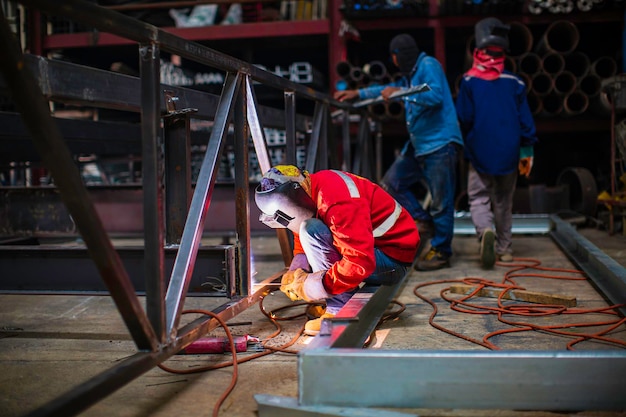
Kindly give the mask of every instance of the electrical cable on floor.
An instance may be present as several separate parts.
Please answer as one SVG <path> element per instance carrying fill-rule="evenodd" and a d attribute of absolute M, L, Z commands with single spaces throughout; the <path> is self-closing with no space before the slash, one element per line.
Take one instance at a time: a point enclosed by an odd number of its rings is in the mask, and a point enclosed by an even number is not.
<path fill-rule="evenodd" d="M 218 415 L 219 409 L 225 400 L 234 388 L 238 377 L 238 370 L 237 366 L 242 363 L 277 352 L 296 354 L 299 352 L 297 351 L 286 349 L 291 346 L 299 339 L 303 332 L 304 328 L 304 323 L 300 328 L 293 339 L 279 347 L 269 346 L 268 342 L 280 334 L 282 330 L 282 326 L 277 322 L 283 320 L 292 320 L 306 315 L 303 313 L 287 317 L 278 317 L 275 312 L 304 305 L 307 306 L 314 303 L 298 303 L 287 305 L 276 310 L 267 312 L 263 305 L 264 297 L 261 297 L 259 303 L 260 310 L 270 321 L 276 327 L 276 331 L 266 338 L 261 345 L 267 350 L 242 358 L 237 358 L 236 345 L 227 324 L 221 318 L 211 311 L 199 309 L 187 310 L 183 311 L 182 314 L 198 314 L 207 315 L 217 320 L 220 325 L 224 330 L 228 339 L 230 351 L 233 359 L 223 363 L 184 370 L 176 369 L 167 366 L 162 363 L 157 366 L 167 372 L 178 374 L 190 374 L 203 372 L 233 366 L 233 375 L 230 384 L 215 404 L 213 411 L 213 417 Z"/>
<path fill-rule="evenodd" d="M 238 364 L 250 361 L 254 359 L 274 353 L 279 352 L 297 355 L 298 351 L 289 349 L 303 334 L 305 321 L 299 329 L 294 337 L 288 342 L 278 347 L 269 345 L 269 342 L 276 337 L 282 332 L 282 327 L 279 322 L 293 320 L 306 316 L 306 311 L 293 315 L 281 317 L 277 313 L 289 309 L 302 306 L 309 307 L 323 304 L 303 302 L 293 303 L 283 306 L 271 311 L 266 310 L 263 303 L 265 297 L 261 297 L 259 301 L 259 307 L 262 314 L 269 319 L 272 324 L 276 327 L 276 330 L 261 342 L 264 351 L 241 358 L 237 357 L 236 346 L 228 325 L 217 315 L 210 311 L 201 309 L 185 310 L 181 314 L 198 314 L 210 316 L 216 320 L 224 330 L 227 337 L 231 354 L 233 359 L 226 362 L 184 370 L 177 369 L 169 367 L 162 363 L 157 366 L 164 371 L 176 374 L 190 374 L 203 372 L 233 366 L 233 373 L 230 384 L 215 404 L 213 411 L 213 417 L 217 417 L 219 413 L 219 409 L 225 400 L 235 387 L 238 377 Z M 392 300 L 392 302 L 400 306 L 398 310 L 390 312 L 386 312 L 378 323 L 376 328 L 386 321 L 397 318 L 405 309 L 404 305 L 398 301 Z M 375 338 L 370 336 L 364 347 L 367 347 Z"/>
<path fill-rule="evenodd" d="M 575 345 L 584 341 L 594 341 L 620 348 L 626 348 L 626 341 L 615 339 L 607 335 L 626 323 L 626 318 L 621 317 L 616 309 L 623 308 L 625 304 L 613 305 L 600 308 L 574 308 L 561 305 L 513 302 L 509 305 L 505 305 L 503 300 L 509 291 L 525 289 L 516 283 L 515 278 L 528 277 L 563 280 L 587 281 L 582 271 L 570 269 L 542 267 L 540 261 L 534 259 L 516 258 L 513 263 L 496 263 L 500 266 L 507 266 L 512 268 L 505 273 L 503 282 L 499 283 L 476 277 L 431 281 L 419 284 L 414 287 L 414 294 L 432 307 L 433 311 L 429 318 L 429 324 L 433 327 L 454 336 L 492 350 L 500 350 L 500 347 L 491 342 L 491 338 L 499 335 L 529 331 L 536 331 L 551 335 L 575 338 L 566 345 L 567 350 L 574 350 Z M 418 291 L 428 285 L 463 283 L 475 287 L 470 293 L 459 298 L 451 298 L 449 286 L 440 291 L 441 298 L 449 303 L 451 310 L 463 313 L 489 315 L 496 315 L 499 322 L 514 327 L 494 331 L 487 334 L 481 340 L 470 337 L 445 327 L 435 322 L 438 311 L 436 302 Z M 542 325 L 506 318 L 511 316 L 516 317 L 545 317 L 559 315 L 580 315 L 593 313 L 606 315 L 612 318 L 604 321 L 567 323 L 556 325 Z M 475 297 L 482 289 L 493 287 L 501 290 L 497 298 L 497 306 L 489 306 L 474 302 Z M 600 327 L 609 326 L 597 332 L 584 333 L 567 331 L 564 329 L 575 328 Z"/>

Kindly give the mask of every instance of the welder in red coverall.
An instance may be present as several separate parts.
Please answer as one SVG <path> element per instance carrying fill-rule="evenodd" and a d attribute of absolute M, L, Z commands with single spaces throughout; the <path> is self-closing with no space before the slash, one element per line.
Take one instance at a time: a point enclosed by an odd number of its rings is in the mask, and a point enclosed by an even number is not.
<path fill-rule="evenodd" d="M 279 165 L 270 169 L 263 177 L 255 193 L 255 201 L 262 213 L 260 219 L 264 224 L 274 228 L 289 228 L 294 234 L 294 257 L 287 273 L 283 275 L 280 288 L 291 300 L 326 301 L 326 309 L 322 316 L 306 323 L 304 333 L 312 335 L 318 334 L 322 319 L 333 317 L 346 303 L 362 284 L 380 285 L 397 283 L 405 276 L 415 257 L 420 238 L 414 221 L 407 211 L 377 184 L 351 173 L 333 170 L 325 170 L 310 174 L 292 165 Z"/>

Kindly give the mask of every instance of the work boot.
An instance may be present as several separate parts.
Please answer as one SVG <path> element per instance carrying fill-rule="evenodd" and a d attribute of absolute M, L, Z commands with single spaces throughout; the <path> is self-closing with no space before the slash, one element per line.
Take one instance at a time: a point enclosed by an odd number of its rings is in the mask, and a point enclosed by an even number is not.
<path fill-rule="evenodd" d="M 315 336 L 319 333 L 321 328 L 322 320 L 329 318 L 332 318 L 336 315 L 329 313 L 324 313 L 320 317 L 316 319 L 310 320 L 306 323 L 303 333 L 310 336 Z"/>
<path fill-rule="evenodd" d="M 449 255 L 443 253 L 432 247 L 424 256 L 419 258 L 413 269 L 420 271 L 429 271 L 436 270 L 447 267 L 450 267 Z"/>
<path fill-rule="evenodd" d="M 326 310 L 326 305 L 321 305 L 314 304 L 307 306 L 306 313 L 306 315 L 309 320 L 313 320 L 314 319 L 319 318 L 324 314 Z"/>
<path fill-rule="evenodd" d="M 495 248 L 495 234 L 492 229 L 488 228 L 483 231 L 481 239 L 480 252 L 480 257 L 481 263 L 483 267 L 489 269 L 493 267 L 495 263 L 496 259 Z"/>
<path fill-rule="evenodd" d="M 513 258 L 512 254 L 508 253 L 498 254 L 498 258 L 500 262 L 508 263 L 513 262 L 514 258 Z"/>

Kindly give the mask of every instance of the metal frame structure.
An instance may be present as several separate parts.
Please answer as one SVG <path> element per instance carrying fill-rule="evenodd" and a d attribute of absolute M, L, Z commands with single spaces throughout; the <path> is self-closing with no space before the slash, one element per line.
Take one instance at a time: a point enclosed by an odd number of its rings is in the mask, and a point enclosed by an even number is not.
<path fill-rule="evenodd" d="M 77 414 L 165 360 L 217 326 L 217 320 L 203 316 L 179 328 L 182 307 L 193 272 L 205 218 L 213 193 L 218 161 L 229 126 L 234 125 L 236 165 L 235 189 L 238 245 L 237 278 L 235 300 L 214 312 L 226 321 L 256 302 L 273 288 L 267 284 L 277 279 L 283 271 L 267 279 L 258 291 L 250 295 L 250 242 L 247 138 L 251 135 L 262 171 L 270 166 L 251 81 L 263 83 L 284 91 L 288 162 L 295 161 L 296 94 L 316 101 L 306 166 L 309 170 L 326 168 L 329 104 L 344 109 L 344 169 L 350 169 L 349 106 L 332 101 L 328 97 L 193 42 L 186 41 L 149 25 L 82 1 L 31 0 L 22 3 L 44 13 L 57 14 L 139 43 L 141 76 L 140 98 L 144 201 L 146 311 L 142 308 L 126 271 L 95 210 L 56 123 L 50 116 L 47 101 L 11 38 L 11 33 L 4 21 L 0 26 L 0 69 L 21 110 L 25 124 L 83 238 L 91 256 L 138 349 L 137 353 L 38 409 L 28 416 L 68 416 Z M 359 349 L 402 283 L 359 292 L 332 321 L 327 321 L 312 346 L 299 354 L 299 397 L 297 401 L 257 396 L 260 415 L 307 415 L 311 409 L 342 415 L 351 408 L 362 407 L 506 408 L 569 410 L 574 409 L 626 409 L 626 399 L 622 394 L 626 363 L 626 355 L 620 352 L 516 352 L 512 353 L 440 352 L 372 352 Z M 161 49 L 229 73 L 212 117 L 214 124 L 193 196 L 184 177 L 174 179 L 175 183 L 185 185 L 178 195 L 165 196 L 162 177 L 161 120 L 162 89 L 159 83 L 159 56 Z M 165 282 L 163 241 L 177 241 L 178 249 L 168 286 Z M 601 272 L 610 276 L 611 288 L 625 295 L 623 271 L 610 267 Z M 187 111 L 168 106 L 167 124 L 186 123 Z M 164 214 L 163 206 L 168 197 L 177 210 L 187 211 L 187 217 Z M 172 143 L 171 154 L 179 157 L 164 164 L 185 163 L 180 143 Z M 288 240 L 285 233 L 278 234 L 286 265 L 289 260 Z M 362 117 L 359 133 L 360 144 L 367 142 L 368 122 Z M 556 234 L 564 227 L 555 220 Z M 561 241 L 567 242 L 574 237 L 567 235 Z M 596 253 L 585 249 L 583 256 Z M 320 385 L 320 380 L 337 382 Z M 168 219 L 172 229 L 164 229 Z M 374 409 L 367 415 L 377 415 Z"/>
<path fill-rule="evenodd" d="M 296 159 L 295 136 L 299 118 L 296 113 L 296 96 L 316 101 L 305 167 L 310 170 L 328 168 L 329 105 L 347 107 L 322 94 L 196 43 L 172 35 L 153 26 L 84 1 L 28 1 L 22 2 L 33 11 L 61 16 L 138 43 L 140 60 L 139 101 L 117 102 L 117 107 L 138 109 L 141 114 L 141 138 L 144 238 L 145 311 L 140 303 L 130 278 L 93 205 L 58 126 L 51 116 L 48 101 L 42 90 L 58 88 L 63 78 L 34 77 L 29 68 L 29 60 L 16 45 L 11 31 L 3 17 L 0 26 L 1 73 L 46 168 L 51 172 L 60 195 L 78 229 L 92 259 L 139 351 L 111 368 L 29 414 L 33 416 L 68 416 L 77 414 L 167 359 L 218 325 L 218 321 L 211 317 L 202 317 L 180 327 L 181 314 L 196 262 L 205 219 L 212 197 L 219 160 L 230 125 L 234 127 L 235 181 L 237 252 L 235 292 L 232 300 L 212 312 L 225 321 L 254 304 L 274 288 L 268 284 L 282 275 L 283 270 L 268 278 L 251 295 L 248 152 L 248 138 L 252 138 L 262 172 L 271 167 L 252 83 L 257 82 L 283 91 L 285 108 L 283 114 L 287 140 L 287 162 L 294 163 Z M 227 72 L 221 96 L 210 104 L 215 114 L 208 114 L 213 126 L 193 194 L 188 173 L 188 142 L 187 116 L 196 110 L 176 108 L 177 92 L 161 89 L 159 59 L 161 50 Z M 169 281 L 166 281 L 164 242 L 178 246 Z M 285 229 L 278 233 L 285 264 L 290 262 L 290 244 Z M 95 102 L 94 91 L 103 91 L 103 85 L 94 84 L 93 89 L 82 90 L 81 103 Z M 167 166 L 181 167 L 182 175 L 172 176 L 164 182 L 164 171 Z M 58 63 L 35 57 L 36 69 Z M 167 110 L 163 125 L 170 130 L 162 139 L 162 108 Z M 102 75 L 95 71 L 89 74 L 95 84 Z M 184 94 L 200 95 L 190 90 L 175 89 Z M 115 97 L 101 97 L 100 101 L 116 102 Z M 165 184 L 169 189 L 179 187 L 176 193 L 165 193 Z M 130 85 L 134 82 L 126 77 L 119 80 Z M 163 155 L 163 141 L 168 148 L 168 155 Z M 69 80 L 67 90 L 72 91 Z"/>

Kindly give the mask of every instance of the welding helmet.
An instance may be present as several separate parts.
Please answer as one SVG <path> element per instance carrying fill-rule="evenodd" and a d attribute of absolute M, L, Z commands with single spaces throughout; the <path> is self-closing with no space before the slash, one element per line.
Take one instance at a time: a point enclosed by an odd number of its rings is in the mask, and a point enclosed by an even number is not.
<path fill-rule="evenodd" d="M 291 165 L 281 165 L 272 168 L 265 174 L 255 191 L 255 202 L 262 213 L 258 219 L 266 225 L 272 228 L 287 228 L 298 235 L 300 226 L 304 220 L 314 217 L 316 210 L 315 203 L 302 186 L 306 173 Z"/>
<path fill-rule="evenodd" d="M 511 26 L 503 24 L 498 18 L 489 17 L 481 20 L 475 26 L 475 43 L 477 49 L 484 49 L 489 46 L 494 46 L 503 48 L 504 50 L 508 50 L 509 44 L 508 34 Z"/>

